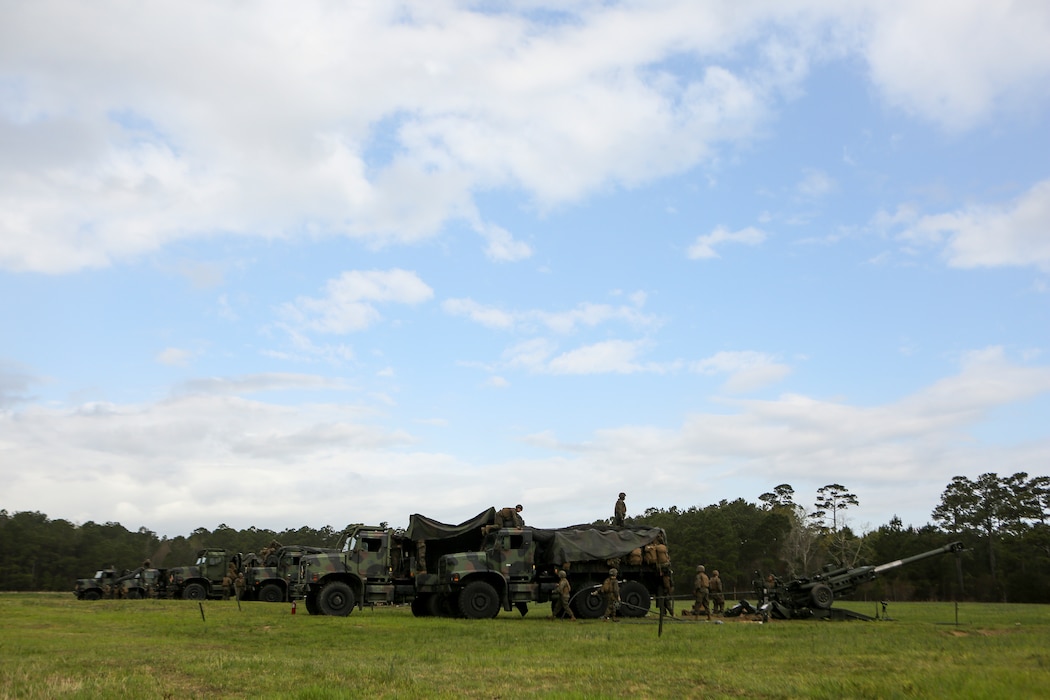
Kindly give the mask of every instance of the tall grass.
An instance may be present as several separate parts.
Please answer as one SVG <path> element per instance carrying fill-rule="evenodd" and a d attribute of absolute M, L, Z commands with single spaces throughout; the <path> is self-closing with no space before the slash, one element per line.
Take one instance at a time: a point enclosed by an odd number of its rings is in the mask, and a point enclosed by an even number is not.
<path fill-rule="evenodd" d="M 406 607 L 356 611 L 348 618 L 313 617 L 282 604 L 210 601 L 202 604 L 186 601 L 76 601 L 71 594 L 0 594 L 0 696 L 7 698 L 241 698 L 446 697 L 521 698 L 525 697 L 992 698 L 1043 698 L 1050 686 L 1050 606 L 961 604 L 957 615 L 953 604 L 893 604 L 889 611 L 894 620 L 873 622 L 700 622 L 666 619 L 660 637 L 656 618 L 617 622 L 551 622 L 542 607 L 523 618 L 516 612 L 481 621 L 412 617 Z M 865 603 L 853 607 L 870 614 Z"/>

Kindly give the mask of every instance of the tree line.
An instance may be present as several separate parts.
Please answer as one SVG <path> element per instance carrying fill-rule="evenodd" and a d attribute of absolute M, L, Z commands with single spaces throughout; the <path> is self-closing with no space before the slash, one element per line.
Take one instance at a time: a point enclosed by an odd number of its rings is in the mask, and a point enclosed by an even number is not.
<path fill-rule="evenodd" d="M 1050 478 L 1020 472 L 1004 478 L 988 472 L 973 480 L 959 475 L 949 483 L 931 514 L 931 524 L 905 527 L 897 516 L 870 532 L 856 533 L 849 524 L 849 508 L 859 505 L 859 497 L 839 483 L 819 488 L 811 508 L 798 503 L 791 484 L 780 484 L 751 502 L 740 498 L 702 507 L 650 509 L 628 520 L 628 524 L 656 526 L 666 529 L 678 595 L 690 596 L 696 564 L 719 570 L 729 597 L 750 597 L 754 579 L 773 574 L 785 580 L 814 573 L 826 565 L 849 567 L 884 563 L 938 548 L 957 539 L 969 548 L 960 556 L 944 555 L 888 571 L 874 582 L 862 587 L 856 596 L 869 600 L 959 600 L 1050 603 Z M 163 537 L 144 527 L 132 532 L 116 522 L 75 524 L 38 513 L 0 511 L 0 590 L 70 590 L 75 578 L 88 577 L 101 568 L 133 569 L 148 559 L 157 567 L 191 564 L 200 548 L 217 547 L 239 552 L 257 552 L 275 540 L 285 544 L 336 546 L 343 531 L 329 526 L 276 531 L 251 527 L 240 531 L 223 524 L 212 530 L 198 528 L 187 536 Z"/>

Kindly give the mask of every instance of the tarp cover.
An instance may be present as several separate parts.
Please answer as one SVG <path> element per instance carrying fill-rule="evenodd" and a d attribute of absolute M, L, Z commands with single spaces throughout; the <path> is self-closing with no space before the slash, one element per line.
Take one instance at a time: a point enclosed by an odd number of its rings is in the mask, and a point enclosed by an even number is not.
<path fill-rule="evenodd" d="M 545 529 L 533 529 L 534 540 L 538 543 L 537 552 L 537 564 L 544 563 L 558 565 L 571 562 L 593 560 L 602 560 L 627 556 L 632 550 L 654 542 L 658 536 L 665 534 L 662 529 L 646 527 L 615 528 L 607 526 L 578 525 L 567 528 L 553 530 Z"/>
<path fill-rule="evenodd" d="M 480 527 L 494 523 L 496 508 L 490 507 L 473 518 L 457 525 L 449 525 L 418 514 L 412 514 L 405 535 L 408 539 L 415 541 L 454 538 L 476 530 L 480 534 Z"/>

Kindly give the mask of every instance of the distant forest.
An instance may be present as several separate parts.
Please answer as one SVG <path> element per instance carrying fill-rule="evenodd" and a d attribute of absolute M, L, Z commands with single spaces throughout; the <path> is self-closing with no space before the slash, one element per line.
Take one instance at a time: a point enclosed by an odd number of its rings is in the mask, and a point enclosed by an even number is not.
<path fill-rule="evenodd" d="M 849 525 L 849 508 L 859 505 L 859 497 L 838 483 L 820 488 L 812 507 L 797 504 L 793 487 L 782 483 L 752 503 L 740 498 L 702 507 L 650 509 L 627 520 L 629 525 L 657 526 L 666 529 L 678 596 L 689 597 L 696 564 L 719 570 L 727 589 L 727 599 L 752 598 L 752 580 L 771 573 L 785 580 L 819 571 L 826 564 L 849 567 L 890 562 L 961 540 L 968 549 L 960 556 L 947 554 L 891 570 L 858 591 L 855 598 L 872 601 L 952 600 L 1050 603 L 1050 477 L 1030 477 L 1022 471 L 1006 478 L 988 472 L 973 480 L 960 476 L 951 480 L 931 514 L 932 524 L 905 528 L 898 517 L 870 532 L 857 535 Z M 221 523 L 213 530 L 198 528 L 187 536 L 163 537 L 144 527 L 132 532 L 116 522 L 75 524 L 40 513 L 0 511 L 0 591 L 71 591 L 76 578 L 90 577 L 100 568 L 134 569 L 149 559 L 156 568 L 192 564 L 199 548 L 216 547 L 239 552 L 257 552 L 274 540 L 284 544 L 335 546 L 344 530 L 329 526 L 277 531 L 252 527 L 240 531 Z"/>

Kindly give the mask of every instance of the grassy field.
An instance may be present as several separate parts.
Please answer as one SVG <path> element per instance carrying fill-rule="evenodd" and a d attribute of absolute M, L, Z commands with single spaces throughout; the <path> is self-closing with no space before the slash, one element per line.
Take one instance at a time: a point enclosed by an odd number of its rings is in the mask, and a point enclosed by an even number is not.
<path fill-rule="evenodd" d="M 889 611 L 894 620 L 870 622 L 702 622 L 666 620 L 660 637 L 656 618 L 619 621 L 553 622 L 539 606 L 522 619 L 516 612 L 481 621 L 412 617 L 406 607 L 356 611 L 348 618 L 309 617 L 301 605 L 293 616 L 288 604 L 205 602 L 202 608 L 190 601 L 76 601 L 71 594 L 6 594 L 0 594 L 0 698 L 256 698 L 447 697 L 490 698 L 560 697 L 937 698 L 1045 698 L 1050 692 L 1050 606 L 967 604 L 951 604 L 891 604 Z M 873 603 L 841 605 L 874 615 Z"/>

